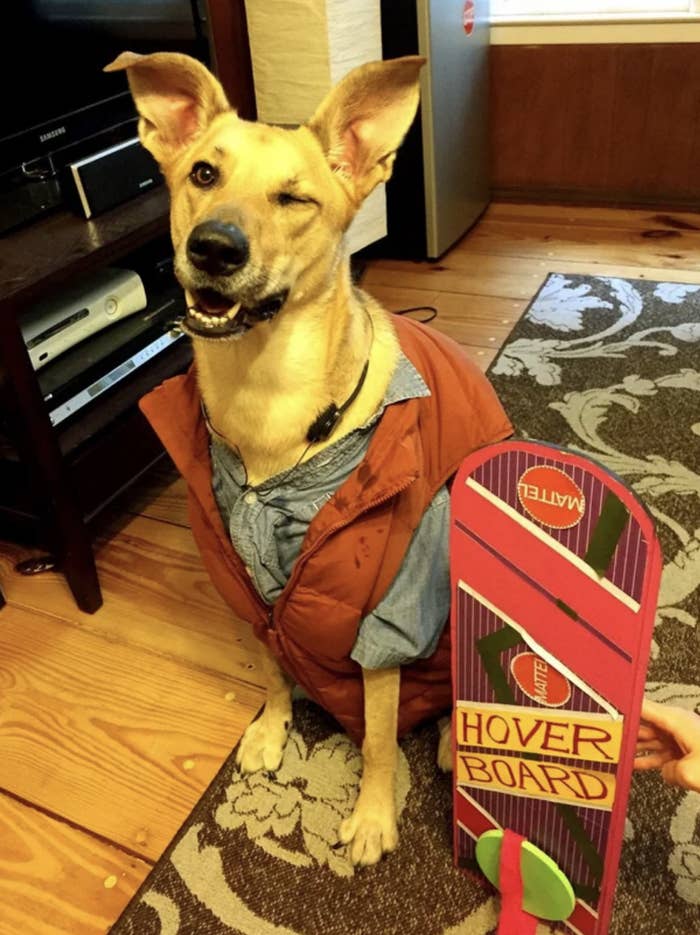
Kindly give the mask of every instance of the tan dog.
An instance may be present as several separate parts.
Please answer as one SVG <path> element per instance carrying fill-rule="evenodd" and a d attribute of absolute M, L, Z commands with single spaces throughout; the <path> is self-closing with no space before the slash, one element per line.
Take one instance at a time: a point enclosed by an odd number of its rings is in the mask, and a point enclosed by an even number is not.
<path fill-rule="evenodd" d="M 139 114 L 141 140 L 160 163 L 171 193 L 171 226 L 178 278 L 185 289 L 190 310 L 184 326 L 193 339 L 200 390 L 212 426 L 240 455 L 252 485 L 295 465 L 365 423 L 380 406 L 400 351 L 389 316 L 368 296 L 352 287 L 343 236 L 364 198 L 390 176 L 396 151 L 415 116 L 419 97 L 418 78 L 423 59 L 411 57 L 366 65 L 350 73 L 326 98 L 308 125 L 292 131 L 240 120 L 230 108 L 218 82 L 200 63 L 179 54 L 162 53 L 143 57 L 126 52 L 106 69 L 126 69 Z M 395 780 L 400 669 L 363 670 L 365 701 L 364 773 L 354 813 L 340 828 L 340 841 L 350 845 L 354 863 L 371 864 L 396 847 Z M 279 767 L 291 718 L 290 684 L 272 656 L 262 651 L 268 693 L 263 715 L 247 730 L 240 745 L 239 764 L 243 771 Z M 321 401 L 344 400 L 351 394 L 369 354 L 368 379 L 327 442 L 308 447 L 307 432 Z M 449 748 L 445 738 L 441 743 L 443 761 Z"/>

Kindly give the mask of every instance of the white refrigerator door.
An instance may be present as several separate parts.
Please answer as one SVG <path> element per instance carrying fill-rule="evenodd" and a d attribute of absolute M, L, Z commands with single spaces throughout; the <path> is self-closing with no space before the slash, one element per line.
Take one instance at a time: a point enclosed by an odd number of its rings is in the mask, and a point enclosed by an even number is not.
<path fill-rule="evenodd" d="M 423 71 L 421 104 L 426 208 L 427 250 L 429 258 L 439 257 L 477 220 L 489 201 L 488 78 L 489 0 L 417 0 L 419 39 L 419 52 L 429 60 Z"/>

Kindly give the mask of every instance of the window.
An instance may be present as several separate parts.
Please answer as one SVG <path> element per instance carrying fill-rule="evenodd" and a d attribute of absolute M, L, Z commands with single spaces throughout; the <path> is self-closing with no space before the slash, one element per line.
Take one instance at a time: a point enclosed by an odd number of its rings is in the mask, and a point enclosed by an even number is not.
<path fill-rule="evenodd" d="M 625 19 L 662 19 L 691 18 L 700 8 L 700 0 L 491 0 L 491 20 L 496 23 L 507 21 L 516 22 L 526 20 L 530 22 L 549 20 L 578 22 Z"/>

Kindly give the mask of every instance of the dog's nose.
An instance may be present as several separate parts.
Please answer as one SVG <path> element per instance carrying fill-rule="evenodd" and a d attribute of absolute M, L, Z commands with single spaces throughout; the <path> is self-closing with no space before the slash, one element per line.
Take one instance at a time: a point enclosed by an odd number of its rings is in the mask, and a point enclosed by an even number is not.
<path fill-rule="evenodd" d="M 229 275 L 247 263 L 249 256 L 249 246 L 247 238 L 241 229 L 235 225 L 213 220 L 198 224 L 192 231 L 187 241 L 187 254 L 190 261 L 196 268 L 215 276 Z"/>

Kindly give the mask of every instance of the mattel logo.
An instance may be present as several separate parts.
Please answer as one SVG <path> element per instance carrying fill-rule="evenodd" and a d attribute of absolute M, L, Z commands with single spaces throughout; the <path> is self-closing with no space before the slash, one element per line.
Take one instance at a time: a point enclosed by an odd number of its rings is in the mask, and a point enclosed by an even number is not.
<path fill-rule="evenodd" d="M 536 466 L 525 471 L 518 482 L 517 488 L 519 501 L 523 507 L 532 517 L 545 525 L 555 528 L 569 528 L 580 522 L 585 513 L 586 502 L 584 494 L 573 480 L 561 470 L 546 466 Z"/>
<path fill-rule="evenodd" d="M 567 703 L 571 695 L 571 689 L 569 681 L 546 661 L 533 652 L 525 652 L 514 657 L 511 663 L 511 672 L 516 682 L 525 695 L 542 706 L 551 707 L 559 707 Z"/>

